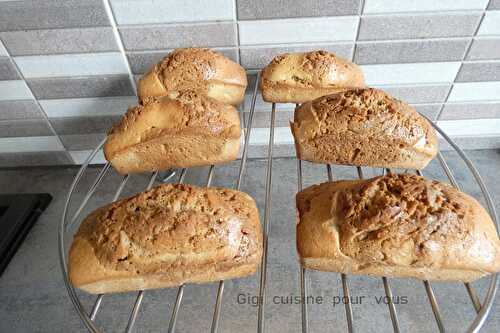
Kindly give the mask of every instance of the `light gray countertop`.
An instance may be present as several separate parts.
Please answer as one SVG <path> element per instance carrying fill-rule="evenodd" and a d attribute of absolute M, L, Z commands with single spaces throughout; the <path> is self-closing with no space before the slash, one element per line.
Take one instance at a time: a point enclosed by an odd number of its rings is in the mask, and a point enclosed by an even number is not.
<path fill-rule="evenodd" d="M 63 283 L 57 254 L 57 231 L 66 194 L 77 168 L 34 168 L 0 171 L 0 193 L 49 192 L 55 197 L 49 207 L 36 224 L 0 279 L 0 332 L 85 332 L 84 327 L 72 306 Z M 294 195 L 297 189 L 296 161 L 292 159 L 276 159 L 274 163 L 267 292 L 266 327 L 268 332 L 300 332 L 300 305 L 286 304 L 289 300 L 287 296 L 300 296 L 299 267 L 296 259 Z M 309 306 L 309 323 L 311 332 L 345 332 L 347 327 L 343 305 L 332 306 L 333 297 L 343 295 L 339 274 L 310 271 L 308 284 L 310 295 L 324 297 L 324 304 Z M 384 295 L 382 279 L 351 276 L 350 281 L 351 292 L 355 302 L 353 309 L 357 332 L 391 332 L 392 328 L 388 308 L 385 304 L 377 304 L 376 297 Z M 258 294 L 258 274 L 251 277 L 226 282 L 219 332 L 256 332 L 257 307 L 247 304 L 239 304 Z M 394 295 L 407 298 L 407 304 L 398 304 L 397 308 L 402 332 L 436 332 L 437 328 L 422 282 L 414 280 L 390 279 Z M 217 287 L 215 283 L 208 285 L 190 285 L 186 287 L 178 319 L 177 332 L 209 331 Z M 462 332 L 475 316 L 474 309 L 462 284 L 432 283 L 449 332 Z M 136 332 L 166 332 L 176 292 L 176 288 L 146 292 L 136 325 Z M 102 310 L 97 317 L 97 325 L 107 332 L 121 332 L 125 328 L 136 294 L 128 293 L 103 298 Z M 500 151 L 468 151 L 493 195 L 498 210 L 500 210 Z M 264 204 L 266 160 L 249 160 L 242 188 L 257 200 L 262 216 Z M 454 153 L 445 153 L 465 192 L 479 197 L 479 190 Z M 113 170 L 106 178 L 89 205 L 89 209 L 109 201 L 117 187 L 120 178 Z M 215 168 L 214 186 L 233 186 L 237 175 L 238 162 Z M 325 167 L 304 163 L 304 186 L 327 180 Z M 500 295 L 482 332 L 498 332 L 500 325 Z M 133 176 L 124 193 L 129 194 L 142 190 L 147 182 L 147 176 Z M 206 177 L 206 170 L 198 169 L 187 173 L 187 182 L 202 185 Z M 337 178 L 356 178 L 355 168 L 333 167 Z M 423 174 L 438 179 L 445 179 L 435 161 Z M 83 182 L 88 186 L 100 169 L 90 168 Z M 80 293 L 85 306 L 90 309 L 95 297 Z M 484 279 L 472 284 L 482 294 L 485 290 Z M 365 169 L 366 177 L 374 175 L 371 170 Z M 77 197 L 82 199 L 81 189 Z"/>

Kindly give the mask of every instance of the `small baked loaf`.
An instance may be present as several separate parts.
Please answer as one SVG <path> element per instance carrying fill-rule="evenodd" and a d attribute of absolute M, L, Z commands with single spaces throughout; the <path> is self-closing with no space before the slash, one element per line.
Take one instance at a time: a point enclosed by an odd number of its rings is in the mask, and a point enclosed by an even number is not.
<path fill-rule="evenodd" d="M 321 97 L 313 101 L 305 103 L 296 109 L 291 127 L 295 142 L 297 158 L 313 162 L 378 167 L 422 169 L 436 156 L 438 149 L 438 141 L 435 131 L 430 123 L 409 105 L 390 96 L 381 90 L 369 88 L 351 90 Z"/>
<path fill-rule="evenodd" d="M 500 242 L 493 222 L 483 207 L 473 198 L 445 184 L 414 175 L 405 174 L 378 177 L 366 180 L 329 182 L 312 186 L 298 193 L 296 197 L 298 213 L 297 245 L 301 263 L 305 267 L 318 270 L 391 277 L 412 277 L 425 280 L 448 280 L 471 281 L 488 274 L 500 271 Z"/>
<path fill-rule="evenodd" d="M 268 102 L 283 103 L 301 103 L 312 100 L 318 97 L 352 88 L 363 87 L 365 86 L 363 73 L 358 66 L 327 51 L 314 51 L 305 53 L 290 53 L 277 56 L 263 69 L 260 83 L 263 99 Z"/>
<path fill-rule="evenodd" d="M 74 286 L 94 294 L 169 287 L 189 283 L 201 283 L 247 276 L 255 272 L 260 264 L 262 252 L 262 234 L 256 204 L 250 196 L 242 192 L 221 188 L 200 188 L 192 186 L 176 184 L 164 184 L 133 197 L 115 202 L 96 210 L 84 220 L 74 238 L 69 255 L 69 278 Z"/>
<path fill-rule="evenodd" d="M 155 97 L 167 95 L 174 91 L 178 91 L 193 90 L 198 91 L 224 103 L 234 105 L 238 105 L 243 101 L 245 90 L 247 86 L 247 80 L 246 73 L 243 67 L 221 54 L 208 49 L 198 48 L 187 48 L 183 49 L 177 49 L 170 53 L 139 80 L 138 85 L 138 96 L 141 101 L 148 97 Z"/>
<path fill-rule="evenodd" d="M 105 157 L 119 173 L 123 174 L 207 165 L 222 163 L 236 159 L 240 145 L 241 132 L 239 115 L 234 107 L 215 100 L 196 92 L 183 92 L 176 96 L 153 98 L 146 100 L 143 105 L 139 105 L 130 109 L 118 124 L 114 125 L 109 133 L 104 148 Z"/>

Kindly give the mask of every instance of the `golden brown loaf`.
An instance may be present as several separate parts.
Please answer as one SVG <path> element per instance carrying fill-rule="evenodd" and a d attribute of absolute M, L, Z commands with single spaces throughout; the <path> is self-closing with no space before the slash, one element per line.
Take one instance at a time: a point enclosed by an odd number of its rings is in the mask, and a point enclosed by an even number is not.
<path fill-rule="evenodd" d="M 500 242 L 494 224 L 485 210 L 475 199 L 445 184 L 414 175 L 405 174 L 383 176 L 366 180 L 329 182 L 312 186 L 298 193 L 296 198 L 298 211 L 297 246 L 302 265 L 307 268 L 346 273 L 393 277 L 413 277 L 426 280 L 449 280 L 472 281 L 487 274 L 500 271 Z"/>
<path fill-rule="evenodd" d="M 236 105 L 240 104 L 243 100 L 247 82 L 246 72 L 243 67 L 227 58 L 223 55 L 208 49 L 198 48 L 186 48 L 184 49 L 177 49 L 170 53 L 139 80 L 138 87 L 138 96 L 141 101 L 148 97 L 155 97 L 167 95 L 174 91 L 194 90 L 225 103 Z"/>
<path fill-rule="evenodd" d="M 69 255 L 69 277 L 74 286 L 94 294 L 168 287 L 189 283 L 201 283 L 246 276 L 255 272 L 260 263 L 262 252 L 262 235 L 257 208 L 253 199 L 243 192 L 221 188 L 200 188 L 192 186 L 175 184 L 165 184 L 133 197 L 115 202 L 96 210 L 84 220 L 74 238 Z"/>
<path fill-rule="evenodd" d="M 240 144 L 241 128 L 237 110 L 232 106 L 219 102 L 200 93 L 190 92 L 184 92 L 177 96 L 146 99 L 143 105 L 139 105 L 128 110 L 122 120 L 111 129 L 104 147 L 105 157 L 120 174 L 132 173 L 216 164 L 234 160 L 237 156 Z"/>
<path fill-rule="evenodd" d="M 299 159 L 315 162 L 361 166 L 422 169 L 436 156 L 438 148 L 438 142 L 436 134 L 430 123 L 407 104 L 392 97 L 380 90 L 371 88 L 351 90 L 321 97 L 313 101 L 303 104 L 295 110 L 294 121 L 290 124 L 294 136 L 297 155 Z"/>
<path fill-rule="evenodd" d="M 358 66 L 327 51 L 315 51 L 304 53 L 289 53 L 280 55 L 274 58 L 263 70 L 260 84 L 264 101 L 268 102 L 285 103 L 301 103 L 312 100 L 318 97 L 351 88 L 363 87 L 365 86 L 363 73 Z"/>

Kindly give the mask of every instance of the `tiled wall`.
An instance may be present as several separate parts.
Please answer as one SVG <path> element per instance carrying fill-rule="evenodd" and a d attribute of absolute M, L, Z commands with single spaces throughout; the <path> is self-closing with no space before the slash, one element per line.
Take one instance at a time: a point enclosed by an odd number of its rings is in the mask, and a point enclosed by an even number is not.
<path fill-rule="evenodd" d="M 500 0 L 470 0 L 285 0 L 279 1 L 251 0 L 109 0 L 56 0 L 10 1 L 0 0 L 0 166 L 80 163 L 104 136 L 106 131 L 135 100 L 134 80 L 172 48 L 203 45 L 219 50 L 249 69 L 250 83 L 255 80 L 255 70 L 267 64 L 273 56 L 281 52 L 320 49 L 330 50 L 361 65 L 370 85 L 381 87 L 415 105 L 419 111 L 434 119 L 465 148 L 500 148 Z M 269 117 L 269 106 L 258 100 L 250 156 L 260 156 L 267 141 Z M 292 155 L 291 136 L 287 127 L 292 111 L 292 105 L 278 105 L 276 137 L 278 155 Z M 249 110 L 250 88 L 244 107 Z"/>

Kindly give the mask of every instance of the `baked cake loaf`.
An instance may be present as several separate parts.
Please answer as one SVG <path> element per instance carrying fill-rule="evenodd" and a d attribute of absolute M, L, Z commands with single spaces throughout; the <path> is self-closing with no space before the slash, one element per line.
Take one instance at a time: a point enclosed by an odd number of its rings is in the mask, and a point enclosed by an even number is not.
<path fill-rule="evenodd" d="M 207 165 L 222 163 L 236 159 L 239 150 L 241 132 L 239 115 L 235 107 L 223 103 L 197 92 L 183 92 L 176 96 L 168 96 L 147 99 L 143 105 L 139 105 L 130 109 L 118 124 L 114 125 L 109 133 L 104 148 L 105 157 L 119 173 L 123 174 Z"/>
<path fill-rule="evenodd" d="M 174 91 L 179 91 L 192 90 L 201 92 L 206 95 L 227 104 L 238 105 L 243 101 L 245 90 L 247 86 L 247 80 L 246 73 L 243 67 L 221 54 L 208 49 L 198 48 L 187 48 L 183 49 L 177 49 L 170 53 L 139 80 L 138 85 L 138 96 L 141 101 L 148 97 L 155 97 L 167 95 Z"/>
<path fill-rule="evenodd" d="M 263 69 L 260 83 L 263 99 L 268 102 L 283 103 L 301 103 L 312 100 L 318 97 L 352 88 L 365 87 L 363 72 L 358 66 L 327 51 L 314 51 L 305 53 L 289 53 L 277 56 Z"/>
<path fill-rule="evenodd" d="M 74 238 L 69 255 L 69 277 L 74 286 L 94 294 L 119 292 L 169 287 L 189 283 L 202 283 L 247 276 L 255 272 L 260 264 L 262 252 L 262 234 L 256 204 L 250 196 L 242 192 L 221 188 L 200 188 L 192 186 L 176 184 L 165 184 L 133 197 L 115 202 L 96 210 L 84 220 Z"/>
<path fill-rule="evenodd" d="M 328 95 L 303 104 L 295 110 L 294 120 L 291 124 L 298 158 L 313 162 L 363 166 L 420 169 L 424 168 L 436 155 L 438 150 L 438 140 L 432 125 L 412 107 L 380 90 L 371 88 L 349 90 L 335 94 Z"/>
<path fill-rule="evenodd" d="M 305 267 L 318 270 L 391 277 L 412 277 L 425 280 L 447 280 L 472 281 L 487 274 L 500 271 L 500 242 L 493 222 L 483 207 L 473 198 L 446 184 L 409 174 L 397 175 L 393 174 L 365 180 L 329 182 L 312 186 L 298 193 L 296 197 L 298 213 L 297 236 L 297 245 L 301 263 Z"/>

